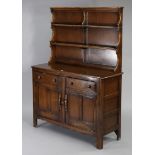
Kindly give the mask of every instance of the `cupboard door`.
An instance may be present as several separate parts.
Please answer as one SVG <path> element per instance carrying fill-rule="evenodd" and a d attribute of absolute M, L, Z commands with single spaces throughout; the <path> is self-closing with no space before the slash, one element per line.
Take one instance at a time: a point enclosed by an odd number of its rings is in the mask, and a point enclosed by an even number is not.
<path fill-rule="evenodd" d="M 55 90 L 53 90 L 43 85 L 39 84 L 38 87 L 38 111 L 39 115 L 56 121 L 59 121 L 61 116 L 61 109 L 60 105 L 61 99 L 61 93 Z"/>
<path fill-rule="evenodd" d="M 71 126 L 80 130 L 93 133 L 94 131 L 95 133 L 95 100 L 96 102 L 95 98 L 90 98 L 74 94 L 67 94 L 67 100 L 66 117 L 66 123 Z"/>

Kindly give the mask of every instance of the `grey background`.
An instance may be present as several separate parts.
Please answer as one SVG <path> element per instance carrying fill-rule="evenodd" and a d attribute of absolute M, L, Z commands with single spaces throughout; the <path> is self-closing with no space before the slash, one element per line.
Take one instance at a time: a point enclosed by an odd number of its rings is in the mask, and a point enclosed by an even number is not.
<path fill-rule="evenodd" d="M 64 0 L 23 0 L 23 45 L 22 64 L 23 84 L 22 90 L 23 96 L 22 100 L 23 102 L 23 155 L 62 155 L 88 155 L 86 154 L 93 155 L 106 153 L 104 154 L 109 155 L 116 154 L 123 155 L 130 155 L 132 151 L 131 145 L 132 141 L 132 111 L 131 113 L 132 105 L 132 90 L 131 86 L 132 82 L 132 28 L 132 0 L 110 0 L 112 1 L 104 0 Z M 50 25 L 51 19 L 50 7 L 54 7 L 55 6 L 75 6 L 86 7 L 93 6 L 91 7 L 104 6 L 124 6 L 123 31 L 123 68 L 124 76 L 123 74 L 122 93 L 122 139 L 119 141 L 115 141 L 116 137 L 114 133 L 107 135 L 104 139 L 104 150 L 97 150 L 94 145 L 95 143 L 95 137 L 85 136 L 68 130 L 63 128 L 40 121 L 39 122 L 40 128 L 32 128 L 32 81 L 31 66 L 37 64 L 48 62 L 50 55 L 50 49 L 49 44 L 51 33 Z"/>

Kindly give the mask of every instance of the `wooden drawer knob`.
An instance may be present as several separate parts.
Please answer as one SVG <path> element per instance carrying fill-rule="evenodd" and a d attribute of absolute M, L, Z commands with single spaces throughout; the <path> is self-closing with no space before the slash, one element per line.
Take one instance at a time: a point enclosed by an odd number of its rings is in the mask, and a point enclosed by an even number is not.
<path fill-rule="evenodd" d="M 91 88 L 93 86 L 89 85 L 88 84 L 88 88 Z"/>
<path fill-rule="evenodd" d="M 73 85 L 73 82 L 69 83 L 72 85 Z"/>
<path fill-rule="evenodd" d="M 38 79 L 41 79 L 41 77 L 42 76 L 38 75 Z"/>
<path fill-rule="evenodd" d="M 53 82 L 56 83 L 57 81 L 56 77 L 55 79 L 54 77 Z"/>

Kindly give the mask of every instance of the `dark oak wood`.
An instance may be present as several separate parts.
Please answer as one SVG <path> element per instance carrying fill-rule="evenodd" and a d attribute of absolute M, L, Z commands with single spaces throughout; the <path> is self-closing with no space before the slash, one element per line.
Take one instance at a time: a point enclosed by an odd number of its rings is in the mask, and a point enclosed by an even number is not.
<path fill-rule="evenodd" d="M 115 132 L 117 136 L 117 140 L 119 140 L 121 136 L 121 94 L 122 72 L 122 29 L 123 9 L 122 7 L 114 8 L 103 7 L 95 8 L 72 8 L 68 7 L 64 8 L 60 7 L 51 8 L 52 16 L 52 21 L 51 25 L 52 29 L 52 38 L 50 42 L 51 52 L 51 57 L 48 63 L 32 66 L 33 78 L 33 126 L 37 128 L 37 119 L 41 119 L 54 124 L 82 133 L 91 135 L 96 137 L 96 146 L 99 150 L 103 148 L 103 139 L 105 135 L 111 132 Z"/>
<path fill-rule="evenodd" d="M 108 69 L 115 71 L 117 70 L 121 71 L 122 47 L 121 49 L 122 39 L 122 17 L 123 19 L 122 12 L 123 8 L 104 8 L 103 7 L 99 8 L 51 8 L 52 13 L 53 17 L 52 28 L 53 32 L 51 33 L 53 34 L 51 42 L 52 55 L 53 55 L 49 63 L 55 62 L 59 62 L 63 63 L 80 65 L 84 66 L 88 66 L 88 63 L 86 57 L 89 57 L 90 53 L 88 48 L 99 48 L 104 49 L 101 53 L 105 53 L 106 49 L 105 48 L 109 49 L 113 48 L 118 55 L 114 55 L 114 52 L 109 52 L 109 54 L 105 54 L 104 59 L 108 55 L 109 59 L 107 62 L 113 62 L 113 56 L 116 62 L 114 63 L 107 63 L 106 64 L 104 60 L 103 63 L 90 63 L 89 66 L 94 67 L 98 67 Z M 68 56 L 64 59 L 55 55 L 61 50 L 59 46 L 78 47 L 80 51 L 82 50 L 84 54 L 83 61 L 74 61 L 72 57 Z M 76 52 L 70 55 L 77 57 L 80 52 Z M 63 14 L 66 14 L 64 20 L 60 20 L 63 16 Z M 68 61 L 68 59 L 72 60 L 72 61 Z M 73 11 L 75 13 L 75 17 L 74 15 Z M 59 15 L 57 18 L 57 13 Z M 66 53 L 65 51 L 61 53 Z"/>
<path fill-rule="evenodd" d="M 51 48 L 53 46 L 66 46 L 73 47 L 77 47 L 85 49 L 89 48 L 102 49 L 115 49 L 117 52 L 117 46 L 105 45 L 93 45 L 89 44 L 91 45 L 81 44 L 71 43 L 67 43 L 53 42 L 51 40 L 50 44 Z"/>

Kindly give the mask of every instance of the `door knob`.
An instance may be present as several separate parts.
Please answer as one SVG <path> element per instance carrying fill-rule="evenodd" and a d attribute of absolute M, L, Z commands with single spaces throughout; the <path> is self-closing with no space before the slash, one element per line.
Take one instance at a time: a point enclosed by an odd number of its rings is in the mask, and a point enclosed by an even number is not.
<path fill-rule="evenodd" d="M 89 85 L 88 84 L 88 88 L 91 88 L 93 86 Z"/>
<path fill-rule="evenodd" d="M 57 81 L 55 77 L 53 80 L 53 82 L 55 82 L 56 84 Z"/>

